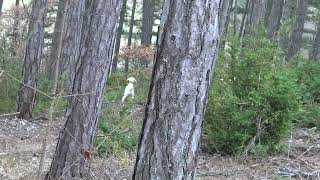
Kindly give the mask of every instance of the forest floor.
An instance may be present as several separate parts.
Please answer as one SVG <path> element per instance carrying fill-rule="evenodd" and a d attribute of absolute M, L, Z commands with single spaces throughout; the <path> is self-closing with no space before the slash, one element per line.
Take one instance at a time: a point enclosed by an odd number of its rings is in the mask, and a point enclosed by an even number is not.
<path fill-rule="evenodd" d="M 229 156 L 201 154 L 199 158 L 197 174 L 197 179 L 265 179 L 320 179 L 320 140 L 311 140 L 310 135 L 305 133 L 306 131 L 300 129 L 293 132 L 291 137 L 288 141 L 289 145 L 288 152 L 275 156 L 262 157 L 258 158 L 254 157 L 248 157 L 244 159 Z M 0 121 L 0 180 L 31 180 L 36 179 L 36 175 L 39 168 L 39 163 L 42 150 L 42 146 L 45 130 L 48 125 L 48 121 L 39 119 L 30 121 L 11 118 L 2 118 Z M 96 158 L 92 158 L 91 169 L 91 177 L 87 179 L 110 179 L 118 180 L 129 179 L 132 172 L 134 160 L 135 160 L 133 153 L 125 164 L 121 159 L 111 156 L 106 159 Z M 63 125 L 63 120 L 56 120 L 49 128 L 48 144 L 42 173 L 42 177 L 48 169 L 53 155 L 58 137 L 59 130 Z"/>

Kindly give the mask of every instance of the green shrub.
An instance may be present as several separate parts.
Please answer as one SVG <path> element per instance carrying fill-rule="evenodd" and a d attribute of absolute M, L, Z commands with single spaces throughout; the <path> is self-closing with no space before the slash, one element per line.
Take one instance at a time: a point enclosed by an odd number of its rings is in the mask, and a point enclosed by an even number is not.
<path fill-rule="evenodd" d="M 320 72 L 320 63 L 312 61 L 302 59 L 298 59 L 290 64 L 296 69 L 298 76 L 298 82 L 302 90 L 302 101 L 303 105 L 302 112 L 299 117 L 298 127 L 316 127 L 320 128 Z"/>
<path fill-rule="evenodd" d="M 227 154 L 238 154 L 243 152 L 254 138 L 253 147 L 249 149 L 252 153 L 263 152 L 272 152 L 278 149 L 278 145 L 281 140 L 287 133 L 299 110 L 299 104 L 300 92 L 295 71 L 279 66 L 274 57 L 276 47 L 267 39 L 261 38 L 260 40 L 247 38 L 244 43 L 245 44 L 241 53 L 234 49 L 241 49 L 237 46 L 231 47 L 230 53 L 232 57 L 236 57 L 227 62 L 223 62 L 223 56 L 219 55 L 217 66 L 210 93 L 206 112 L 204 128 L 204 141 L 211 152 L 217 152 Z M 237 45 L 238 43 L 229 43 Z M 238 56 L 232 54 L 239 54 Z"/>

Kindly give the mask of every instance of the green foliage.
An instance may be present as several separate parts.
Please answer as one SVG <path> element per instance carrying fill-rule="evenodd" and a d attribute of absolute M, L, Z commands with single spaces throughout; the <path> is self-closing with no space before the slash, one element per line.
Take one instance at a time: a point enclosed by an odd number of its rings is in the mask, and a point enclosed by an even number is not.
<path fill-rule="evenodd" d="M 105 157 L 111 154 L 116 155 L 119 159 L 124 158 L 127 153 L 125 152 L 133 152 L 136 148 L 140 131 L 140 129 L 142 122 L 144 106 L 148 92 L 150 78 L 150 74 L 144 72 L 136 71 L 127 75 L 127 77 L 121 72 L 112 74 L 109 78 L 107 82 L 102 108 L 102 110 L 98 127 L 98 137 L 94 143 L 100 157 Z M 135 95 L 134 100 L 130 97 L 127 98 L 124 103 L 120 102 L 127 82 L 126 79 L 131 76 L 135 77 L 137 81 L 135 85 Z"/>
<path fill-rule="evenodd" d="M 297 72 L 300 86 L 302 90 L 302 96 L 303 112 L 300 114 L 298 123 L 300 127 L 316 127 L 320 128 L 320 72 L 320 63 L 312 61 L 302 59 L 298 59 L 290 64 L 290 65 L 297 68 L 295 68 Z"/>
<path fill-rule="evenodd" d="M 238 52 L 240 42 L 231 42 L 231 49 L 229 52 L 233 58 L 229 61 L 223 63 L 223 55 L 219 55 L 218 62 L 209 97 L 205 119 L 204 132 L 204 140 L 211 152 L 217 152 L 229 154 L 237 154 L 243 152 L 245 148 L 249 145 L 251 140 L 255 138 L 251 152 L 257 154 L 264 154 L 273 152 L 279 149 L 278 145 L 282 139 L 290 129 L 299 109 L 299 103 L 300 93 L 295 71 L 280 66 L 275 59 L 276 47 L 268 40 L 264 38 L 258 39 L 245 38 L 243 45 L 242 51 Z"/>
<path fill-rule="evenodd" d="M 0 48 L 0 68 L 7 72 L 1 75 L 0 80 L 0 114 L 3 113 L 8 113 L 15 112 L 16 110 L 16 104 L 17 94 L 20 84 L 16 81 L 9 77 L 8 77 L 6 73 L 8 73 L 19 79 L 20 79 L 21 75 L 21 71 L 22 67 L 18 64 L 11 61 L 17 61 L 17 59 L 10 57 L 9 52 L 8 50 L 4 48 Z"/>

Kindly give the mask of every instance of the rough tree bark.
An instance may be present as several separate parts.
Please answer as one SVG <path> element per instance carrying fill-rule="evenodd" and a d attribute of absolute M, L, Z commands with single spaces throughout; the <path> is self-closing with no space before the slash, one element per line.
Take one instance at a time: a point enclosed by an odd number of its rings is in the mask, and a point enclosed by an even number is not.
<path fill-rule="evenodd" d="M 218 16 L 219 0 L 196 0 L 192 1 L 178 0 L 165 0 L 158 35 L 156 60 L 153 72 L 149 93 L 148 101 L 146 107 L 144 120 L 133 177 L 133 179 L 141 180 L 164 179 L 194 179 L 197 161 L 197 155 L 204 112 L 207 100 L 209 86 L 214 65 L 217 49 L 219 32 L 218 31 Z"/>
<path fill-rule="evenodd" d="M 35 91 L 37 80 L 39 68 L 40 65 L 43 46 L 44 28 L 44 23 L 46 12 L 47 0 L 38 0 L 32 2 L 32 9 L 29 26 L 29 33 L 26 48 L 24 60 L 23 73 L 22 71 L 23 77 L 22 82 L 24 82 L 20 86 L 18 93 L 17 110 L 19 113 L 18 117 L 21 118 L 28 119 L 32 117 L 32 113 L 33 107 L 35 103 L 35 97 L 36 91 Z"/>
<path fill-rule="evenodd" d="M 155 2 L 154 0 L 143 0 L 143 9 L 142 24 L 141 46 L 148 46 L 151 44 L 152 34 L 153 31 L 152 31 L 154 20 Z M 146 59 L 141 59 L 141 65 L 147 65 Z"/>
<path fill-rule="evenodd" d="M 123 30 L 123 26 L 125 18 L 127 6 L 127 0 L 123 0 L 123 2 L 120 15 L 119 25 L 117 30 L 117 34 L 115 48 L 115 54 L 112 65 L 112 71 L 115 72 L 117 71 L 118 60 L 118 56 L 120 48 L 121 38 Z"/>
<path fill-rule="evenodd" d="M 81 35 L 83 27 L 83 23 L 85 14 L 85 6 L 86 0 L 69 0 L 68 7 L 69 7 L 66 13 L 64 29 L 63 34 L 64 35 L 61 54 L 60 67 L 60 72 L 66 76 L 66 88 L 70 94 L 71 93 L 75 75 L 76 71 L 77 64 L 81 51 Z"/>
<path fill-rule="evenodd" d="M 134 25 L 134 21 L 136 5 L 136 0 L 133 0 L 132 7 L 131 15 L 130 20 L 129 29 L 128 38 L 127 47 L 130 47 L 132 43 L 133 29 Z M 125 72 L 128 73 L 129 69 L 129 60 L 127 57 L 125 60 Z"/>
<path fill-rule="evenodd" d="M 153 25 L 154 17 L 155 4 L 153 0 L 143 0 L 143 10 L 142 25 L 142 29 L 141 44 L 147 46 L 151 44 L 152 30 Z"/>
<path fill-rule="evenodd" d="M 58 8 L 56 18 L 53 35 L 51 47 L 50 54 L 48 61 L 47 68 L 48 74 L 48 78 L 49 80 L 53 80 L 54 78 L 56 63 L 57 58 L 58 60 L 58 56 L 59 54 L 57 53 L 60 39 L 61 39 L 60 36 L 62 36 L 62 30 L 61 28 L 63 24 L 62 19 L 63 19 L 64 9 L 65 5 L 67 0 L 59 0 Z"/>
<path fill-rule="evenodd" d="M 276 37 L 276 34 L 279 29 L 280 25 L 280 21 L 282 12 L 281 6 L 282 8 L 283 0 L 273 0 L 272 3 L 271 12 L 268 18 L 268 23 L 267 34 L 270 39 L 272 39 Z"/>
<path fill-rule="evenodd" d="M 294 22 L 292 33 L 291 33 L 289 45 L 287 55 L 287 60 L 290 60 L 293 56 L 299 52 L 301 46 L 302 38 L 303 31 L 306 13 L 306 1 L 304 0 L 297 0 L 296 17 L 295 24 Z"/>
<path fill-rule="evenodd" d="M 88 169 L 88 163 L 91 159 L 92 143 L 98 119 L 98 114 L 100 109 L 103 91 L 111 65 L 118 20 L 120 15 L 121 5 L 121 1 L 117 0 L 97 0 L 93 1 L 87 1 L 88 9 L 88 16 L 84 24 L 82 38 L 83 49 L 78 64 L 78 68 L 74 80 L 72 94 L 87 94 L 72 99 L 66 114 L 66 122 L 64 128 L 60 133 L 59 139 L 50 169 L 45 179 L 57 180 L 56 179 L 68 180 L 73 179 L 90 179 Z"/>

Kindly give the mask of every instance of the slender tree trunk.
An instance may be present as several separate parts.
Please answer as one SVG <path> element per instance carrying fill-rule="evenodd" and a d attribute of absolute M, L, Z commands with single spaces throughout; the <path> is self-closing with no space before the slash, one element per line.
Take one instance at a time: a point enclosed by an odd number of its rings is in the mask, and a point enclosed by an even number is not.
<path fill-rule="evenodd" d="M 128 38 L 127 47 L 130 47 L 132 43 L 132 41 L 133 31 L 134 23 L 135 19 L 134 21 L 136 6 L 136 0 L 133 0 L 133 2 L 131 14 L 130 20 L 129 31 Z M 125 70 L 126 74 L 128 73 L 129 69 L 129 60 L 130 59 L 126 58 L 125 63 Z"/>
<path fill-rule="evenodd" d="M 57 51 L 58 51 L 58 47 L 61 39 L 63 29 L 61 28 L 63 24 L 62 19 L 63 19 L 64 9 L 65 5 L 67 0 L 59 0 L 58 8 L 56 18 L 53 35 L 51 47 L 50 54 L 47 66 L 48 75 L 48 79 L 51 80 L 55 79 L 54 78 L 56 63 L 59 55 Z"/>
<path fill-rule="evenodd" d="M 85 6 L 86 0 L 69 0 L 69 7 L 66 13 L 63 37 L 63 42 L 61 52 L 60 69 L 62 76 L 66 77 L 66 88 L 70 94 L 71 93 L 74 81 L 75 74 L 77 70 L 77 65 L 81 51 L 81 37 L 83 29 L 83 23 L 85 15 Z"/>
<path fill-rule="evenodd" d="M 15 0 L 15 9 L 14 14 L 15 12 L 14 19 L 13 31 L 12 48 L 12 54 L 13 56 L 17 55 L 19 43 L 19 32 L 20 16 L 20 10 L 19 8 L 20 0 Z"/>
<path fill-rule="evenodd" d="M 283 0 L 273 0 L 272 4 L 271 11 L 270 15 L 268 19 L 268 31 L 267 33 L 269 38 L 271 39 L 277 36 L 276 35 L 276 34 L 279 29 L 280 25 L 280 21 L 282 12 L 281 13 L 282 9 L 281 9 L 283 2 Z"/>
<path fill-rule="evenodd" d="M 2 13 L 3 0 L 0 0 L 0 17 Z"/>
<path fill-rule="evenodd" d="M 317 29 L 316 33 L 312 46 L 312 48 L 309 54 L 309 59 L 315 60 L 319 60 L 320 58 L 320 16 L 318 15 L 319 16 L 318 19 L 319 22 L 317 24 Z"/>
<path fill-rule="evenodd" d="M 246 21 L 249 11 L 249 6 L 250 0 L 247 0 L 246 2 L 245 11 L 242 17 L 241 24 L 239 32 L 239 38 L 243 38 L 242 37 L 244 33 L 245 19 Z"/>
<path fill-rule="evenodd" d="M 283 0 L 283 4 L 281 20 L 281 24 L 279 32 L 279 36 L 278 47 L 283 51 L 285 56 L 286 56 L 289 42 L 289 35 L 291 30 L 291 29 L 286 26 L 292 25 L 290 23 L 290 18 L 293 10 L 292 5 L 292 0 Z M 289 29 L 290 31 L 288 31 Z"/>
<path fill-rule="evenodd" d="M 60 36 L 58 42 L 57 50 L 55 50 L 57 54 L 56 57 L 58 58 L 55 61 L 54 73 L 53 82 L 52 90 L 52 94 L 55 94 L 57 90 L 58 84 L 59 74 L 59 70 L 60 66 L 61 56 L 62 44 L 64 36 L 64 29 L 66 13 L 67 12 L 69 0 L 66 0 L 64 6 L 64 8 L 61 19 L 61 26 L 62 24 L 60 31 Z M 53 50 L 52 48 L 51 50 Z"/>
<path fill-rule="evenodd" d="M 288 49 L 287 60 L 291 59 L 293 56 L 299 52 L 301 45 L 303 31 L 304 27 L 306 12 L 306 1 L 304 0 L 297 0 L 296 17 L 296 18 L 291 35 Z"/>
<path fill-rule="evenodd" d="M 236 35 L 237 31 L 237 20 L 238 6 L 238 0 L 235 0 L 234 5 L 234 12 L 233 10 L 234 15 L 234 19 L 232 20 L 234 20 L 233 25 L 233 34 Z"/>
<path fill-rule="evenodd" d="M 21 84 L 18 93 L 17 110 L 19 113 L 18 117 L 21 118 L 28 119 L 32 117 L 32 112 L 35 102 L 35 97 L 36 91 L 35 91 L 39 68 L 40 65 L 43 46 L 44 28 L 44 23 L 46 12 L 47 0 L 36 0 L 38 1 L 33 1 L 32 5 L 32 9 L 29 26 L 29 33 L 26 48 L 24 60 L 23 73 L 23 81 L 22 79 L 23 84 Z"/>
<path fill-rule="evenodd" d="M 249 12 L 247 18 L 246 25 L 244 31 L 244 33 L 245 35 L 252 34 L 253 30 L 259 25 L 261 24 L 265 25 L 264 24 L 263 22 L 266 15 L 266 12 L 267 0 L 249 0 Z"/>
<path fill-rule="evenodd" d="M 144 46 L 148 46 L 151 44 L 152 34 L 153 31 L 152 31 L 154 19 L 155 4 L 154 0 L 143 0 L 143 9 L 142 26 L 141 45 Z M 146 59 L 142 59 L 141 62 L 142 65 L 147 65 Z"/>
<path fill-rule="evenodd" d="M 197 162 L 197 156 L 202 124 L 208 93 L 211 77 L 217 52 L 218 38 L 219 34 L 218 29 L 218 16 L 219 0 L 198 0 L 194 1 L 174 0 L 165 0 L 164 3 L 158 37 L 156 60 L 153 72 L 149 93 L 148 101 L 146 106 L 144 122 L 139 144 L 137 158 L 134 170 L 133 179 L 137 180 L 170 179 L 194 179 Z"/>
<path fill-rule="evenodd" d="M 115 72 L 117 71 L 118 59 L 119 49 L 120 51 L 121 38 L 123 30 L 123 26 L 126 13 L 127 0 L 123 0 L 123 3 L 120 16 L 119 25 L 117 30 L 117 34 L 115 48 L 115 55 L 113 61 L 112 67 L 112 71 Z"/>
<path fill-rule="evenodd" d="M 118 20 L 120 15 L 121 5 L 121 1 L 117 0 L 94 0 L 96 1 L 86 1 L 93 4 L 87 4 L 89 9 L 87 9 L 88 14 L 84 22 L 82 38 L 83 49 L 78 64 L 78 69 L 76 73 L 72 91 L 73 94 L 87 94 L 72 99 L 66 114 L 66 122 L 64 128 L 60 133 L 59 139 L 50 169 L 45 179 L 59 179 L 63 180 L 78 179 L 91 179 L 87 168 L 90 160 L 93 147 L 92 143 L 98 120 L 104 86 L 111 66 Z"/>
<path fill-rule="evenodd" d="M 232 4 L 233 0 L 220 0 L 219 11 L 219 30 L 220 36 L 224 36 L 227 26 L 228 18 L 229 20 Z"/>

